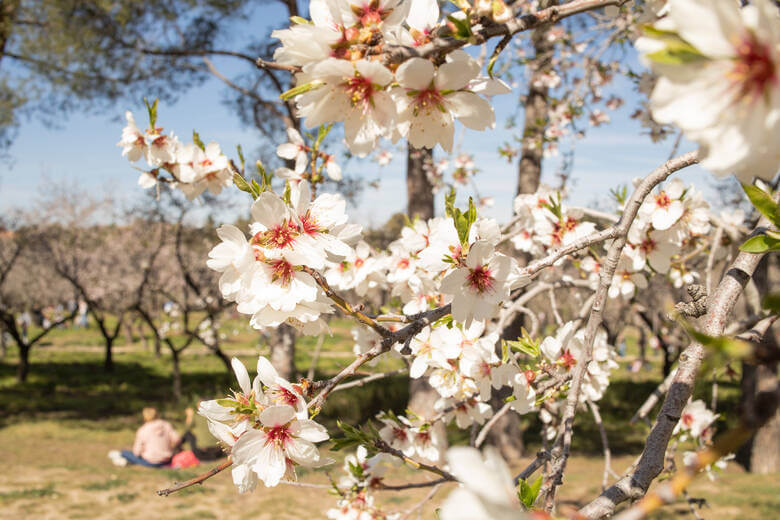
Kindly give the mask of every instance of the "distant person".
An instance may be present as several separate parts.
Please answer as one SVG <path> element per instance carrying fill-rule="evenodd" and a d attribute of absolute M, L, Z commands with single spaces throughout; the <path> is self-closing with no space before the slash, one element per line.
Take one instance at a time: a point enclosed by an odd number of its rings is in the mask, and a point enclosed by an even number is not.
<path fill-rule="evenodd" d="M 88 306 L 85 300 L 81 299 L 78 302 L 78 310 L 77 327 L 86 329 L 89 328 L 88 320 L 87 316 Z"/>
<path fill-rule="evenodd" d="M 20 316 L 18 320 L 21 326 L 22 338 L 23 341 L 26 342 L 28 341 L 28 334 L 29 328 L 32 324 L 32 317 L 30 313 L 25 310 Z"/>
<path fill-rule="evenodd" d="M 121 466 L 132 464 L 150 467 L 162 467 L 170 464 L 173 457 L 180 448 L 182 438 L 170 423 L 160 418 L 156 409 L 151 407 L 143 409 L 142 413 L 145 423 L 137 430 L 133 449 L 120 451 L 112 450 L 108 455 L 116 465 Z M 192 421 L 192 411 L 188 408 L 187 419 L 188 428 Z"/>

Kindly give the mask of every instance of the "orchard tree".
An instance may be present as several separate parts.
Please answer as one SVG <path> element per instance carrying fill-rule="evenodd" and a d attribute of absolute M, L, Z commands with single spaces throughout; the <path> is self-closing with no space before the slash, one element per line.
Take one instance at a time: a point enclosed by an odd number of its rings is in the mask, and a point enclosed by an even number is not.
<path fill-rule="evenodd" d="M 4 229 L 0 234 L 0 324 L 2 324 L 3 334 L 7 333 L 17 346 L 19 358 L 16 378 L 19 383 L 25 382 L 30 370 L 30 353 L 34 346 L 42 341 L 51 331 L 73 319 L 77 311 L 76 306 L 45 323 L 33 324 L 31 313 L 35 310 L 62 305 L 65 310 L 69 302 L 74 302 L 74 294 L 68 285 L 57 278 L 51 266 L 45 262 L 41 262 L 40 248 L 41 232 L 34 227 L 19 225 Z"/>
<path fill-rule="evenodd" d="M 273 329 L 285 323 L 313 336 L 327 332 L 326 315 L 339 313 L 357 322 L 355 358 L 330 379 L 292 382 L 279 374 L 265 357 L 258 358 L 256 378 L 237 359 L 232 363 L 239 389 L 227 398 L 203 402 L 198 410 L 230 453 L 230 460 L 200 477 L 159 492 L 166 495 L 206 479 L 229 467 L 240 492 L 295 479 L 295 466 L 315 467 L 326 463 L 316 446 L 331 434 L 314 420 L 333 392 L 389 377 L 389 373 L 357 375 L 367 363 L 383 356 L 401 356 L 412 379 L 427 377 L 439 396 L 432 415 L 383 413 L 361 426 L 341 423 L 334 449 L 352 449 L 345 479 L 333 485 L 340 501 L 327 513 L 331 518 L 388 517 L 372 500 L 375 490 L 431 487 L 459 482 L 438 511 L 441 519 L 521 518 L 553 515 L 565 476 L 578 411 L 589 412 L 600 425 L 599 405 L 617 365 L 605 308 L 625 305 L 656 276 L 683 280 L 688 296 L 674 306 L 671 323 L 689 337 L 674 370 L 654 396 L 665 395 L 638 461 L 612 484 L 609 457 L 605 457 L 603 492 L 579 511 L 577 518 L 640 518 L 680 495 L 696 474 L 722 467 L 741 444 L 775 415 L 780 395 L 776 379 L 740 410 L 738 427 L 715 438 L 715 412 L 693 394 L 706 358 L 720 370 L 741 359 L 772 370 L 779 356 L 776 348 L 760 339 L 770 334 L 779 311 L 775 294 L 760 304 L 755 320 L 731 322 L 741 295 L 762 259 L 780 248 L 778 194 L 770 185 L 780 166 L 775 147 L 780 137 L 780 15 L 774 1 L 756 0 L 743 7 L 732 1 L 677 0 L 631 3 L 621 0 L 575 0 L 539 9 L 496 1 L 458 1 L 446 24 L 419 14 L 440 11 L 429 0 L 311 0 L 310 20 L 294 19 L 292 28 L 275 34 L 283 45 L 274 55 L 276 66 L 295 73 L 295 86 L 282 97 L 294 103 L 305 127 L 320 129 L 305 138 L 295 133 L 280 154 L 291 152 L 308 170 L 284 170 L 285 191 L 276 193 L 266 172 L 257 181 L 248 178 L 241 160 L 229 161 L 215 144 L 185 143 L 158 128 L 154 108 L 143 131 L 130 116 L 120 144 L 130 161 L 146 160 L 143 185 L 171 184 L 192 198 L 234 185 L 252 199 L 248 231 L 228 224 L 217 228 L 220 241 L 209 253 L 208 267 L 220 273 L 219 292 L 257 329 Z M 616 197 L 613 215 L 570 207 L 562 191 L 544 187 L 514 199 L 514 218 L 505 226 L 480 215 L 474 202 L 457 208 L 454 193 L 446 198 L 446 216 L 411 222 L 383 253 L 361 242 L 360 227 L 348 220 L 344 198 L 316 189 L 332 164 L 320 146 L 331 125 L 342 122 L 346 146 L 356 156 L 374 152 L 383 138 L 406 138 L 413 147 L 452 149 L 456 120 L 473 129 L 489 129 L 495 121 L 490 96 L 507 90 L 506 84 L 483 74 L 479 62 L 462 48 L 502 36 L 502 42 L 548 23 L 591 14 L 620 17 L 642 36 L 633 43 L 654 76 L 648 107 L 655 124 L 676 125 L 699 149 L 669 159 Z M 714 270 L 718 219 L 697 189 L 673 175 L 695 163 L 719 176 L 736 175 L 759 216 L 747 233 L 737 232 L 739 247 L 722 275 Z M 479 452 L 493 426 L 506 414 L 539 414 L 547 449 L 514 478 L 500 455 L 489 449 Z M 388 461 L 403 462 L 435 478 L 393 483 Z M 440 423 L 471 430 L 469 446 L 446 447 Z M 495 345 L 518 313 L 527 316 L 530 330 Z M 698 265 L 703 254 L 706 286 L 686 282 L 682 268 Z M 684 468 L 666 467 L 683 440 L 696 450 L 682 453 Z M 502 389 L 512 394 L 497 410 L 488 403 Z M 670 479 L 652 491 L 649 486 L 666 469 Z M 382 305 L 371 304 L 382 290 L 394 298 Z M 538 297 L 546 297 L 548 313 L 534 312 Z M 521 252 L 531 258 L 524 266 L 517 262 Z M 507 242 L 516 252 L 499 252 Z"/>

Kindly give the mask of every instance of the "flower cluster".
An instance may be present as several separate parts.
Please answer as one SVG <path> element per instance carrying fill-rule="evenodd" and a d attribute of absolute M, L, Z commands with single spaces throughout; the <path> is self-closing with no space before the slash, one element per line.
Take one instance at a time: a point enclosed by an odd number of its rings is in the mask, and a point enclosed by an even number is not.
<path fill-rule="evenodd" d="M 700 276 L 686 266 L 686 258 L 704 241 L 711 228 L 712 217 L 708 204 L 694 187 L 685 185 L 680 179 L 673 179 L 665 186 L 657 190 L 645 199 L 632 223 L 608 293 L 610 298 L 632 298 L 637 290 L 647 288 L 647 273 L 658 273 L 668 276 L 676 288 L 693 282 Z M 515 249 L 537 256 L 572 244 L 597 231 L 595 223 L 585 220 L 586 216 L 581 209 L 569 207 L 563 203 L 561 194 L 543 186 L 535 194 L 518 196 L 515 200 L 515 224 L 509 234 Z M 576 259 L 577 267 L 595 289 L 601 268 L 600 257 L 592 247 L 584 257 Z M 621 196 L 619 211 L 625 203 L 625 198 Z"/>
<path fill-rule="evenodd" d="M 486 97 L 510 91 L 503 82 L 481 76 L 479 63 L 462 50 L 447 54 L 446 61 L 438 66 L 424 58 L 410 58 L 393 71 L 381 62 L 381 49 L 393 45 L 420 45 L 428 41 L 432 32 L 439 24 L 438 0 L 374 0 L 359 3 L 352 0 L 312 0 L 310 5 L 311 22 L 303 22 L 271 34 L 283 43 L 273 56 L 278 63 L 301 68 L 296 75 L 297 87 L 289 91 L 308 129 L 334 122 L 343 122 L 346 143 L 352 153 L 363 156 L 375 151 L 379 137 L 391 138 L 394 142 L 403 137 L 416 147 L 433 148 L 438 144 L 448 151 L 452 149 L 455 119 L 470 129 L 483 130 L 495 126 L 494 112 Z"/>
<path fill-rule="evenodd" d="M 193 200 L 207 190 L 213 194 L 219 194 L 223 188 L 231 185 L 233 176 L 230 170 L 228 158 L 222 153 L 219 144 L 214 141 L 205 146 L 196 134 L 194 143 L 182 143 L 173 133 L 163 134 L 163 128 L 156 127 L 152 116 L 150 127 L 143 131 L 139 129 L 131 112 L 126 112 L 127 126 L 123 129 L 121 139 L 117 146 L 122 147 L 122 155 L 127 157 L 130 162 L 136 162 L 144 157 L 150 169 L 141 173 L 137 183 L 144 188 L 155 187 L 160 179 L 161 170 L 170 174 L 174 186 L 182 190 L 189 200 Z"/>
<path fill-rule="evenodd" d="M 208 420 L 209 431 L 230 450 L 233 461 L 233 479 L 240 492 L 252 491 L 261 479 L 267 488 L 275 486 L 283 479 L 295 480 L 295 466 L 316 467 L 330 462 L 321 458 L 315 443 L 327 440 L 329 436 L 325 428 L 308 418 L 306 405 L 300 388 L 281 378 L 265 357 L 259 357 L 257 365 L 257 375 L 251 383 L 246 367 L 236 358 L 231 361 L 239 386 L 229 398 L 200 402 L 198 413 Z"/>
<path fill-rule="evenodd" d="M 219 284 L 223 296 L 228 300 L 236 302 L 238 311 L 252 316 L 250 323 L 256 328 L 276 327 L 285 322 L 292 324 L 307 334 L 315 334 L 325 331 L 327 327 L 320 316 L 331 311 L 330 301 L 307 269 L 324 269 L 327 258 L 338 259 L 347 257 L 353 251 L 345 241 L 356 235 L 360 229 L 347 224 L 344 199 L 338 195 L 322 194 L 311 201 L 309 184 L 305 181 L 291 186 L 288 201 L 268 190 L 258 196 L 251 208 L 252 222 L 250 226 L 251 237 L 248 241 L 244 232 L 232 225 L 223 225 L 217 231 L 222 241 L 210 251 L 207 266 L 222 273 Z"/>

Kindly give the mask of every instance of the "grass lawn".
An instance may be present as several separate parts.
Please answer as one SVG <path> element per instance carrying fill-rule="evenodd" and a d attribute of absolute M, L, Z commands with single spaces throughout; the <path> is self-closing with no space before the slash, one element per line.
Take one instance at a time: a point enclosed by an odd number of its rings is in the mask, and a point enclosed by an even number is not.
<path fill-rule="evenodd" d="M 13 345 L 0 364 L 0 459 L 5 469 L 0 476 L 0 518 L 97 518 L 128 519 L 147 518 L 186 519 L 209 518 L 254 519 L 323 517 L 336 500 L 324 490 L 283 485 L 271 490 L 260 487 L 254 494 L 238 495 L 227 474 L 219 475 L 201 485 L 166 498 L 157 497 L 153 491 L 198 474 L 208 467 L 182 471 L 114 467 L 105 455 L 111 449 L 130 448 L 143 406 L 155 405 L 180 428 L 185 406 L 195 406 L 199 400 L 222 395 L 235 382 L 219 360 L 200 345 L 193 345 L 182 358 L 184 400 L 176 404 L 171 398 L 170 356 L 155 357 L 138 342 L 120 341 L 116 348 L 114 374 L 102 372 L 102 345 L 95 329 L 83 331 L 58 330 L 32 352 L 29 381 L 19 386 L 14 380 L 16 360 Z M 734 463 L 713 483 L 703 476 L 693 485 L 690 495 L 708 501 L 700 516 L 709 519 L 746 518 L 776 518 L 780 509 L 780 476 L 747 475 Z M 628 426 L 628 419 L 661 379 L 656 364 L 652 370 L 633 375 L 620 368 L 600 405 L 614 457 L 613 470 L 624 471 L 640 451 L 648 429 L 646 425 Z M 319 418 L 334 433 L 336 415 L 353 424 L 362 424 L 384 408 L 402 412 L 408 397 L 407 382 L 401 376 L 333 395 Z M 577 419 L 572 457 L 560 495 L 565 505 L 579 506 L 599 493 L 602 473 L 601 445 L 597 429 L 589 414 L 582 412 Z M 258 354 L 267 354 L 267 347 L 240 319 L 223 325 L 225 352 L 238 356 L 252 368 Z M 332 322 L 333 336 L 325 341 L 318 369 L 319 377 L 334 373 L 349 360 L 352 342 L 347 321 Z M 409 493 L 376 492 L 388 511 L 406 511 L 427 494 L 427 489 Z M 738 393 L 737 381 L 720 380 L 720 412 L 733 411 Z M 315 341 L 308 338 L 301 339 L 295 361 L 303 371 L 309 366 Z M 531 454 L 539 447 L 539 423 L 528 417 L 524 438 Z M 652 518 L 673 518 L 690 514 L 685 503 L 668 507 Z M 328 479 L 323 471 L 301 473 L 302 481 L 326 484 Z M 452 485 L 441 488 L 421 517 L 433 518 L 432 507 L 445 497 Z M 197 418 L 195 431 L 202 445 L 212 442 L 203 421 Z M 410 470 L 400 468 L 386 477 L 388 482 L 402 482 Z M 403 366 L 390 356 L 376 369 L 383 370 Z M 702 384 L 695 396 L 708 399 L 710 384 Z M 337 479 L 341 473 L 339 462 L 330 468 Z M 513 466 L 524 467 L 528 460 L 513 461 Z M 719 429 L 729 426 L 722 420 Z M 629 344 L 629 357 L 635 350 Z M 415 475 L 415 481 L 427 476 Z"/>

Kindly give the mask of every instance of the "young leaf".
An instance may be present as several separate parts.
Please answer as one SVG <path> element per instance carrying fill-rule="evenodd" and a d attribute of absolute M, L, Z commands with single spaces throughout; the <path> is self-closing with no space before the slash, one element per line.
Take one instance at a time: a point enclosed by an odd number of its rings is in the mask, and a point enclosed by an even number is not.
<path fill-rule="evenodd" d="M 150 129 L 154 130 L 156 127 L 157 111 L 159 98 L 158 100 L 157 97 L 151 105 L 145 97 L 144 102 L 147 109 L 148 114 L 150 123 Z"/>
<path fill-rule="evenodd" d="M 193 140 L 194 144 L 200 148 L 201 150 L 205 151 L 205 146 L 200 137 L 197 131 L 193 130 Z"/>
<path fill-rule="evenodd" d="M 242 173 L 245 169 L 245 158 L 243 154 L 242 148 L 240 144 L 238 144 L 237 147 L 237 154 L 238 154 L 241 166 Z"/>
<path fill-rule="evenodd" d="M 526 509 L 530 510 L 535 502 L 541 487 L 542 477 L 540 476 L 530 485 L 526 479 L 520 480 L 518 485 L 519 489 L 518 496 L 521 502 Z"/>
<path fill-rule="evenodd" d="M 260 194 L 239 174 L 235 172 L 233 176 L 233 181 L 237 188 L 240 190 L 250 194 L 255 201 Z"/>
<path fill-rule="evenodd" d="M 764 253 L 770 251 L 776 251 L 780 250 L 780 240 L 767 235 L 759 235 L 752 237 L 745 242 L 739 247 L 740 251 L 751 253 Z"/>
<path fill-rule="evenodd" d="M 780 227 L 780 205 L 774 202 L 771 195 L 754 185 L 742 184 L 743 189 L 751 202 L 757 209 L 773 223 L 775 227 Z"/>
<path fill-rule="evenodd" d="M 322 85 L 323 81 L 317 80 L 301 85 L 299 85 L 281 94 L 280 97 L 282 100 L 286 101 L 294 97 L 307 92 Z"/>

